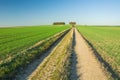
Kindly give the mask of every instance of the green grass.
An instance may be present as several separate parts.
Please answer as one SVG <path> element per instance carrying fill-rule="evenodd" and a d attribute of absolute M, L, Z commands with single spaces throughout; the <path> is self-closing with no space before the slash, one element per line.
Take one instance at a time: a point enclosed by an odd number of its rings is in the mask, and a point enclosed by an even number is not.
<path fill-rule="evenodd" d="M 3 79 L 7 80 L 5 79 L 10 79 L 14 77 L 16 73 L 18 73 L 20 68 L 23 68 L 29 64 L 35 59 L 38 57 L 40 57 L 43 53 L 44 55 L 44 52 L 50 48 L 57 40 L 66 34 L 69 30 L 68 28 L 67 30 L 65 30 L 56 34 L 55 35 L 43 40 L 39 42 L 33 46 L 29 48 L 24 50 L 21 52 L 19 52 L 8 58 L 4 60 L 0 63 L 0 79 L 4 80 Z"/>
<path fill-rule="evenodd" d="M 17 53 L 15 52 L 18 52 L 25 49 L 39 41 L 40 41 L 54 35 L 55 34 L 59 32 L 68 28 L 68 26 L 32 26 L 28 27 L 20 27 L 4 28 L 0 28 L 0 60 L 6 59 L 5 58 L 13 55 Z"/>
<path fill-rule="evenodd" d="M 91 42 L 92 44 L 103 58 L 105 60 L 110 64 L 115 72 L 120 75 L 120 27 L 95 27 L 89 26 L 91 27 L 87 26 L 89 27 L 85 26 L 87 27 L 81 26 L 78 27 L 79 30 L 88 41 L 89 39 L 90 44 Z"/>

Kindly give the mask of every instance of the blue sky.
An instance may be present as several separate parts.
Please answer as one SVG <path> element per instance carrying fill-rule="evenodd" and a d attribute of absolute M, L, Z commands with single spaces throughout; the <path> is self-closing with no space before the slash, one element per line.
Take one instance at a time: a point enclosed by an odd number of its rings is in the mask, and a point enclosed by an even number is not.
<path fill-rule="evenodd" d="M 0 26 L 13 26 L 30 25 L 38 25 L 51 24 L 56 21 L 63 21 L 67 23 L 70 21 L 75 21 L 79 24 L 96 25 L 120 25 L 120 0 L 0 0 Z"/>

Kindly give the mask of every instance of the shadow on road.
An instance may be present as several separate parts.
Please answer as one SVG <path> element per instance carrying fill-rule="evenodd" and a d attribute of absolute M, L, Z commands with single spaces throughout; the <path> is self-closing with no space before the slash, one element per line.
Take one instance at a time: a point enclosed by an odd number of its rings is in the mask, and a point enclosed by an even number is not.
<path fill-rule="evenodd" d="M 73 37 L 72 48 L 71 61 L 71 67 L 70 76 L 70 80 L 78 80 L 81 75 L 77 75 L 77 56 L 75 51 L 76 41 L 75 29 L 73 29 Z"/>
<path fill-rule="evenodd" d="M 105 69 L 111 74 L 111 78 L 113 78 L 115 80 L 120 80 L 120 76 L 117 74 L 115 72 L 112 68 L 109 63 L 104 60 L 100 54 L 94 47 L 92 43 L 91 43 L 81 34 L 85 41 L 86 41 L 93 51 L 94 55 L 96 56 L 99 61 L 99 62 L 103 64 L 102 67 L 103 65 Z"/>

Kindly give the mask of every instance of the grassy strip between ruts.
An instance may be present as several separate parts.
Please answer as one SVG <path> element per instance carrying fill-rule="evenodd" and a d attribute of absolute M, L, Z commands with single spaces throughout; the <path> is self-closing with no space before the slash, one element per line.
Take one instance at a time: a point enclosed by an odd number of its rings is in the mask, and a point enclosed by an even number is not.
<path fill-rule="evenodd" d="M 51 45 L 61 37 L 65 35 L 69 30 L 70 29 L 66 30 L 55 35 L 45 40 L 39 42 L 33 46 L 28 49 L 25 50 L 19 53 L 4 61 L 0 64 L 0 79 L 7 79 L 7 80 L 12 78 L 13 76 L 14 78 L 15 72 L 16 74 L 19 70 L 19 68 L 23 67 L 30 63 L 31 62 L 37 57 L 41 55 L 42 55 L 43 52 L 47 50 L 50 46 L 53 46 Z"/>
<path fill-rule="evenodd" d="M 73 30 L 71 30 L 62 40 L 54 49 L 48 57 L 44 60 L 42 64 L 40 64 L 33 74 L 29 77 L 29 80 L 48 80 L 46 79 L 53 80 L 69 80 L 70 71 L 69 73 L 70 65 L 70 60 L 72 44 L 72 38 Z"/>

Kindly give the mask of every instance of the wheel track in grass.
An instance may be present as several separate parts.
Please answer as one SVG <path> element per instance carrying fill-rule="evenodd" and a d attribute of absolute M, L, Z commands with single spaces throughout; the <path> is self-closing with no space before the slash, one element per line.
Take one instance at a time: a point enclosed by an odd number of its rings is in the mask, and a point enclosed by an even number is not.
<path fill-rule="evenodd" d="M 73 43 L 73 47 L 74 49 L 72 55 L 72 64 L 71 71 L 70 80 L 109 80 L 109 77 L 108 76 L 102 67 L 101 63 L 98 61 L 93 53 L 93 52 L 88 46 L 83 38 L 77 30 L 76 28 L 74 29 L 73 40 L 74 38 Z"/>
<path fill-rule="evenodd" d="M 65 80 L 63 79 L 66 74 L 64 75 L 63 76 L 64 72 L 65 66 L 64 67 L 67 57 L 67 55 L 70 55 L 69 51 L 68 53 L 69 49 L 68 49 L 70 46 L 72 35 L 72 30 L 70 30 L 60 42 L 51 53 L 42 63 L 43 64 L 40 64 L 37 68 L 31 75 L 29 78 L 29 80 Z"/>
<path fill-rule="evenodd" d="M 50 54 L 58 44 L 63 38 L 65 35 L 64 35 L 56 41 L 55 40 L 55 44 L 54 42 L 53 45 L 42 55 L 36 59 L 31 63 L 24 68 L 21 69 L 19 73 L 15 76 L 13 80 L 28 80 L 28 78 L 35 70 L 43 61 L 49 54 L 50 56 Z"/>

